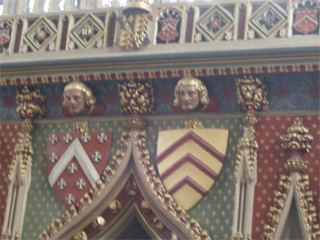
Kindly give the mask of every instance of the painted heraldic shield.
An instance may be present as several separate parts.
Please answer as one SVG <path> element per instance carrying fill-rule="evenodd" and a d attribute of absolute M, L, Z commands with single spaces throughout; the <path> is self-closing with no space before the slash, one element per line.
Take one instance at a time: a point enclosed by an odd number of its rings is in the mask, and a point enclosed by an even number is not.
<path fill-rule="evenodd" d="M 307 34 L 317 29 L 319 24 L 318 19 L 318 15 L 319 9 L 312 9 L 306 8 L 301 10 L 297 9 L 295 12 L 295 20 L 293 24 L 294 29 L 299 32 L 306 34 Z"/>
<path fill-rule="evenodd" d="M 100 177 L 105 169 L 108 159 L 111 143 L 112 133 L 102 132 L 87 132 L 83 133 L 74 132 L 70 133 L 49 134 L 47 146 L 47 154 L 46 159 L 48 178 L 50 184 L 64 205 L 69 208 L 73 205 L 76 205 L 86 192 L 88 192 Z"/>
<path fill-rule="evenodd" d="M 221 170 L 226 152 L 228 140 L 228 130 L 220 129 L 183 129 L 179 130 L 160 131 L 158 136 L 157 163 L 160 176 L 168 192 L 172 195 L 176 202 L 186 210 L 188 210 L 196 204 L 208 190 L 210 190 Z"/>

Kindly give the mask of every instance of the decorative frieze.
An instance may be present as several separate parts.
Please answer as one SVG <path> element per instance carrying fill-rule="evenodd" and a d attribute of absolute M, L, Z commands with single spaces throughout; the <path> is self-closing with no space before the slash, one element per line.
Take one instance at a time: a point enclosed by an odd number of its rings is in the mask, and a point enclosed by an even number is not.
<path fill-rule="evenodd" d="M 191 76 L 195 77 L 208 76 L 223 76 L 245 74 L 261 74 L 270 73 L 293 72 L 315 72 L 320 71 L 320 64 L 308 64 L 310 65 L 301 64 L 299 65 L 288 65 L 270 66 L 264 65 L 252 67 L 216 68 L 207 68 L 199 69 L 195 68 L 185 69 L 168 70 L 146 71 L 137 72 L 137 71 L 119 73 L 111 72 L 102 72 L 98 74 L 62 75 L 54 75 L 42 77 L 10 78 L 0 78 L 0 86 L 12 86 L 28 84 L 44 84 L 64 82 L 81 81 L 111 80 L 154 79 L 164 79 L 170 77 L 187 77 Z M 52 69 L 46 69 L 43 71 L 56 71 L 56 66 Z M 15 69 L 15 73 L 19 73 L 19 69 Z M 135 66 L 133 61 L 131 64 Z M 5 74 L 4 69 L 2 74 Z"/>

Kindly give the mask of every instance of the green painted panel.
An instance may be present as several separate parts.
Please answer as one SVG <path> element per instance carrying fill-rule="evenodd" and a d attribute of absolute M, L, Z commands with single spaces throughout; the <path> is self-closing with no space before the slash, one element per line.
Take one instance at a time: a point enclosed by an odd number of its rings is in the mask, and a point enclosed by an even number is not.
<path fill-rule="evenodd" d="M 196 219 L 204 229 L 208 231 L 210 236 L 214 239 L 226 239 L 231 237 L 231 229 L 233 217 L 233 202 L 234 184 L 232 181 L 237 150 L 238 139 L 241 138 L 243 122 L 242 118 L 212 118 L 212 114 L 209 118 L 205 118 L 201 119 L 205 128 L 218 128 L 229 129 L 229 136 L 227 152 L 222 170 L 213 187 L 195 207 L 188 211 L 191 217 Z M 46 143 L 48 134 L 55 133 L 71 132 L 73 128 L 72 123 L 68 122 L 65 123 L 55 123 L 35 124 L 35 128 L 33 132 L 33 145 L 35 153 L 33 157 L 32 178 L 30 190 L 28 198 L 22 238 L 29 239 L 34 239 L 38 237 L 40 233 L 50 225 L 53 219 L 61 218 L 66 209 L 55 194 L 48 181 L 45 161 L 46 157 Z M 147 142 L 147 147 L 154 165 L 156 166 L 156 154 L 158 131 L 165 130 L 184 128 L 184 121 L 190 119 L 167 119 L 165 120 L 147 120 L 146 132 L 148 137 Z M 123 131 L 127 131 L 125 121 L 92 121 L 88 123 L 90 131 L 108 131 L 113 133 L 113 136 L 109 159 L 114 155 L 117 149 L 120 149 L 121 135 Z"/>

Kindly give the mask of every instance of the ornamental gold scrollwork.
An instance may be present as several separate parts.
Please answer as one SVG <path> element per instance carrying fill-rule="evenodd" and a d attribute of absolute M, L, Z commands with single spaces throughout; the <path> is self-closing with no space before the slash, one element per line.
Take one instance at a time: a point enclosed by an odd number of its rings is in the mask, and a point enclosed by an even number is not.
<path fill-rule="evenodd" d="M 242 77 L 244 78 L 235 78 L 237 90 L 236 91 L 238 99 L 238 107 L 239 111 L 245 111 L 249 110 L 251 111 L 258 110 L 262 110 L 267 111 L 269 108 L 269 103 L 267 99 L 267 97 L 269 93 L 267 87 L 262 83 L 263 78 L 262 77 L 258 77 L 254 78 L 251 76 L 247 77 L 247 76 Z"/>
<path fill-rule="evenodd" d="M 135 82 L 132 80 L 128 83 L 118 84 L 118 89 L 120 97 L 121 109 L 121 114 L 136 114 L 141 115 L 149 112 L 154 114 L 155 95 L 154 97 L 155 90 L 154 90 L 152 82 L 150 81 L 144 84 Z"/>
<path fill-rule="evenodd" d="M 166 190 L 161 180 L 158 176 L 150 162 L 150 156 L 148 150 L 144 150 L 147 136 L 145 132 L 138 132 L 134 134 L 134 145 L 136 152 L 137 150 L 138 161 L 142 169 L 143 174 L 147 181 L 152 192 L 158 199 L 162 205 L 165 210 L 173 216 L 176 221 L 182 223 L 190 233 L 197 239 L 204 239 L 208 240 L 211 239 L 207 232 L 201 228 L 200 224 L 194 219 L 190 219 L 190 217 L 183 208 L 182 208 L 176 203 L 172 197 Z M 162 225 L 156 220 L 154 224 L 160 224 L 158 227 Z"/>

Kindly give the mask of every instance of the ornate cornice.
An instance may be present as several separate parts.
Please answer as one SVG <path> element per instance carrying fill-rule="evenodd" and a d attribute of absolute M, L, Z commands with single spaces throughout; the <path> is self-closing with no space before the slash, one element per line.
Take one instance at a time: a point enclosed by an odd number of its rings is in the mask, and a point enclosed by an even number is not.
<path fill-rule="evenodd" d="M 100 71 L 100 73 L 84 74 L 71 74 L 67 75 L 47 74 L 48 72 L 62 72 L 68 70 L 73 71 L 77 71 L 85 69 L 88 69 L 88 65 L 84 66 L 80 64 L 74 68 L 71 66 L 60 66 L 57 71 L 57 67 L 46 67 L 34 69 L 35 68 L 5 69 L 1 69 L 2 75 L 12 75 L 13 77 L 5 78 L 0 78 L 0 86 L 12 86 L 38 84 L 63 83 L 77 81 L 117 80 L 122 80 L 157 79 L 162 79 L 174 77 L 183 77 L 222 76 L 232 75 L 255 74 L 280 73 L 285 72 L 307 72 L 320 71 L 320 64 L 312 64 L 308 65 L 304 64 L 296 65 L 286 65 L 270 66 L 264 65 L 249 67 L 236 67 L 206 68 L 193 68 L 185 69 L 183 68 L 172 70 L 132 71 L 128 71 L 114 72 L 116 71 L 105 72 L 101 69 L 105 69 L 109 67 L 113 69 L 112 64 L 109 66 L 101 66 L 100 69 L 98 64 L 89 68 L 93 71 Z M 19 74 L 27 75 L 31 73 L 36 74 L 44 74 L 47 76 L 37 77 L 14 77 Z M 133 67 L 137 68 L 150 65 L 147 61 L 144 65 L 134 66 Z M 157 67 L 161 66 L 161 62 L 159 62 L 152 67 Z M 211 62 L 206 61 L 202 63 L 206 65 Z"/>

